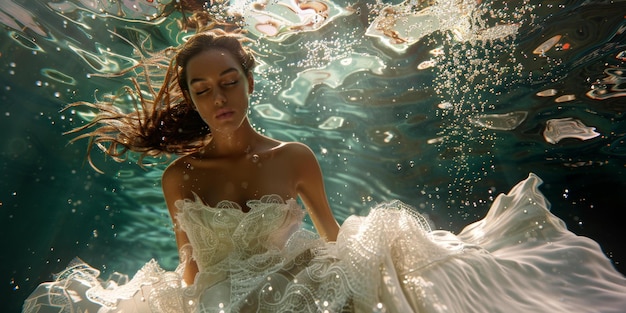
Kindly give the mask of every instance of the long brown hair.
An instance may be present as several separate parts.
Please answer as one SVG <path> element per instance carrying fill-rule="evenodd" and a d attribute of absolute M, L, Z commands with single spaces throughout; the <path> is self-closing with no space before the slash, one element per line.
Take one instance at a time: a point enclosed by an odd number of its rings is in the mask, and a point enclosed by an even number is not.
<path fill-rule="evenodd" d="M 128 150 L 140 153 L 138 164 L 142 164 L 145 157 L 155 157 L 164 155 L 193 153 L 204 146 L 210 137 L 210 129 L 199 115 L 190 99 L 186 97 L 184 91 L 188 90 L 186 79 L 186 66 L 189 60 L 196 55 L 209 49 L 222 49 L 231 53 L 240 63 L 246 76 L 252 72 L 256 64 L 253 52 L 242 43 L 247 40 L 240 31 L 227 32 L 217 27 L 200 31 L 192 36 L 180 47 L 166 49 L 147 58 L 142 59 L 138 64 L 120 73 L 122 75 L 130 72 L 142 74 L 131 78 L 132 86 L 122 86 L 121 94 L 105 96 L 103 100 L 92 103 L 83 101 L 70 104 L 68 107 L 88 107 L 96 110 L 96 116 L 84 125 L 73 129 L 68 133 L 76 133 L 89 129 L 93 130 L 73 138 L 71 142 L 84 138 L 89 138 L 87 157 L 91 166 L 98 170 L 92 161 L 91 155 L 94 145 L 118 162 L 126 160 Z M 119 104 L 124 95 L 132 102 L 133 109 L 126 113 Z"/>

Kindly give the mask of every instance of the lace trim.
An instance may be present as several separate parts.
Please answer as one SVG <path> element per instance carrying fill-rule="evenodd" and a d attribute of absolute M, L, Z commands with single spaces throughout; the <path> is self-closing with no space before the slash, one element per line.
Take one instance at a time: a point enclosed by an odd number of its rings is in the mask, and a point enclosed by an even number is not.
<path fill-rule="evenodd" d="M 175 203 L 176 207 L 180 209 L 186 205 L 191 204 L 195 206 L 202 207 L 208 210 L 214 210 L 233 209 L 234 211 L 238 211 L 244 214 L 250 213 L 248 212 L 243 212 L 243 209 L 237 202 L 229 200 L 223 200 L 219 202 L 215 207 L 213 207 L 203 202 L 201 198 L 195 193 L 193 193 L 194 197 L 193 200 L 188 198 L 176 201 Z M 281 196 L 274 194 L 265 195 L 258 199 L 248 200 L 245 205 L 252 210 L 261 208 L 268 204 L 288 204 L 293 201 L 295 204 L 295 200 L 291 198 L 285 201 Z"/>

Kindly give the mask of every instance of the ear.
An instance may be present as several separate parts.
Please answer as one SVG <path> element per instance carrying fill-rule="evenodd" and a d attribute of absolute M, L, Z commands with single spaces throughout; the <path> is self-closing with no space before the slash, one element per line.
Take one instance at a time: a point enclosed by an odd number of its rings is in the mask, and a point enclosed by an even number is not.
<path fill-rule="evenodd" d="M 254 90 L 254 78 L 252 73 L 250 71 L 247 75 L 248 86 L 248 90 L 249 94 L 252 94 Z"/>

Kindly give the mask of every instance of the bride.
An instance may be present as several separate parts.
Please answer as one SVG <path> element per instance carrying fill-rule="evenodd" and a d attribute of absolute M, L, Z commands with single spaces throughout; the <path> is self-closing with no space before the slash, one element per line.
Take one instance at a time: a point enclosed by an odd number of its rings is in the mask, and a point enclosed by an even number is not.
<path fill-rule="evenodd" d="M 146 155 L 179 154 L 162 175 L 163 194 L 174 225 L 181 263 L 175 272 L 163 271 L 154 260 L 149 262 L 128 282 L 123 284 L 99 279 L 98 271 L 80 262 L 71 265 L 53 281 L 41 284 L 24 303 L 24 312 L 424 312 L 622 312 L 626 305 L 626 279 L 615 270 L 594 241 L 569 232 L 562 221 L 549 212 L 549 205 L 538 190 L 541 180 L 533 174 L 513 188 L 508 195 L 500 195 L 484 219 L 468 226 L 458 236 L 446 231 L 433 231 L 427 220 L 412 208 L 398 201 L 378 205 L 366 216 L 351 216 L 340 227 L 333 216 L 326 197 L 320 168 L 313 152 L 301 143 L 278 141 L 256 133 L 247 118 L 249 98 L 254 89 L 253 71 L 256 59 L 240 34 L 214 29 L 197 32 L 182 47 L 165 50 L 160 59 L 175 53 L 164 76 L 156 79 L 147 72 L 151 65 L 158 66 L 158 57 L 142 62 L 144 80 L 133 79 L 135 89 L 128 92 L 142 107 L 127 114 L 113 105 L 115 98 L 96 103 L 79 103 L 99 110 L 99 114 L 80 130 L 96 128 L 78 138 L 89 137 L 95 145 L 117 159 L 122 159 L 128 149 Z M 301 224 L 305 213 L 311 217 L 318 234 L 302 229 Z"/>

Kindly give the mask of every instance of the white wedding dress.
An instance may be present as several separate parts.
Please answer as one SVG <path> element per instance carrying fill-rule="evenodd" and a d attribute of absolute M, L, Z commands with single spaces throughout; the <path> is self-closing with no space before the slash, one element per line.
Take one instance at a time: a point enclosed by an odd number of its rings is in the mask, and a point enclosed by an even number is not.
<path fill-rule="evenodd" d="M 275 195 L 248 202 L 250 212 L 244 213 L 237 204 L 226 201 L 210 208 L 197 199 L 178 201 L 178 224 L 188 235 L 199 271 L 193 286 L 183 286 L 180 274 L 182 269 L 172 272 L 163 271 L 155 261 L 149 261 L 129 282 L 98 279 L 98 271 L 79 261 L 71 265 L 52 282 L 41 284 L 24 303 L 24 312 L 352 312 L 606 312 L 624 312 L 626 308 L 626 278 L 615 270 L 596 242 L 569 232 L 563 222 L 549 212 L 549 205 L 537 188 L 541 180 L 532 174 L 506 194 L 497 198 L 485 218 L 468 226 L 457 236 L 448 231 L 432 230 L 427 220 L 413 209 L 398 201 L 378 205 L 366 216 L 351 216 L 343 223 L 336 243 L 324 243 L 313 233 L 300 228 L 305 211 L 293 200 L 284 201 Z"/>

